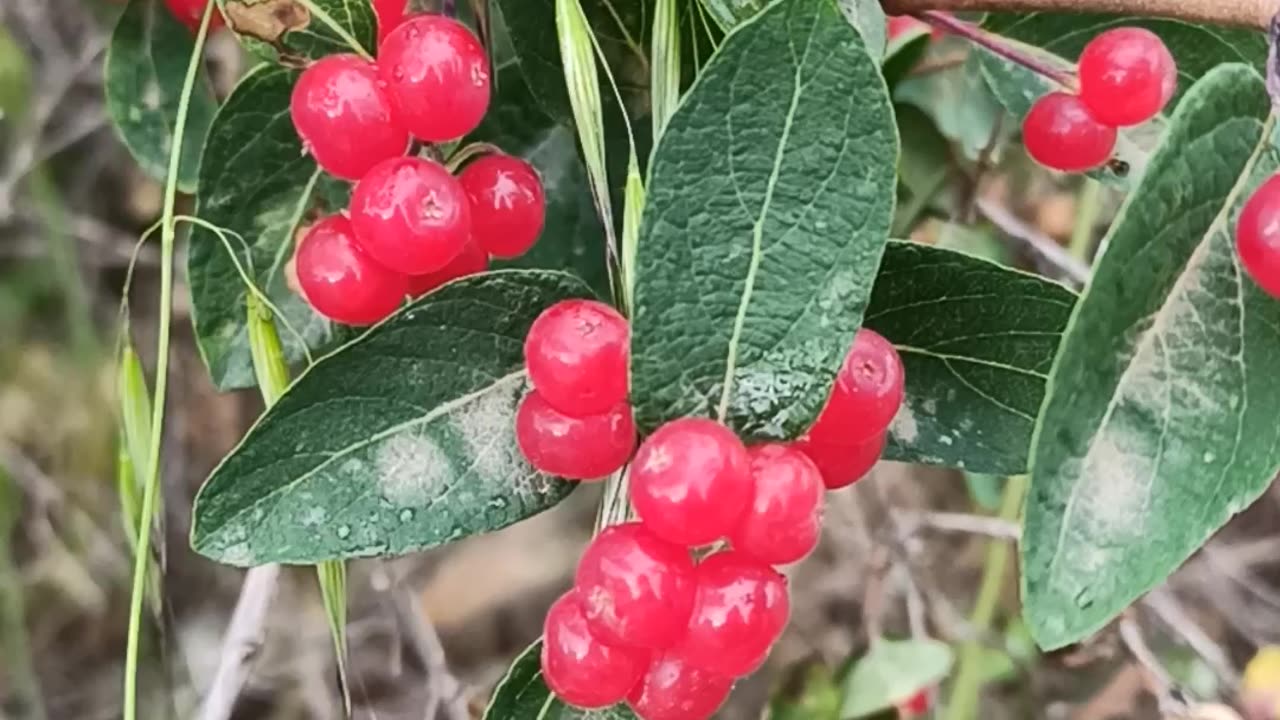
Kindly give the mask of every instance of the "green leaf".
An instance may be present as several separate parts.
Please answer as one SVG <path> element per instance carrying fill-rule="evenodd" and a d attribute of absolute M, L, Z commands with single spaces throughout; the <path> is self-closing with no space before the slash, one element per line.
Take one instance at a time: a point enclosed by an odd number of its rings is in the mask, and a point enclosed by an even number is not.
<path fill-rule="evenodd" d="M 305 301 L 287 287 L 283 271 L 291 253 L 295 230 L 319 203 L 332 212 L 345 205 L 345 186 L 321 173 L 298 139 L 289 115 L 289 96 L 298 73 L 274 66 L 258 66 L 239 83 L 216 116 L 202 157 L 196 214 L 205 221 L 239 235 L 227 238 L 243 267 L 282 312 L 280 332 L 287 359 L 293 364 L 303 359 L 305 347 L 320 348 L 335 340 L 335 326 L 312 311 Z M 209 230 L 199 229 L 192 232 L 188 265 L 196 339 L 215 386 L 223 390 L 251 387 L 256 383 L 250 348 L 245 299 L 248 292 L 223 241 Z M 320 203 L 320 195 L 336 194 L 338 202 Z M 301 335 L 301 340 L 287 329 L 291 327 Z"/>
<path fill-rule="evenodd" d="M 322 560 L 396 555 L 438 546 L 470 535 L 496 530 L 554 506 L 575 486 L 535 472 L 521 456 L 514 439 L 514 412 L 525 389 L 522 347 L 529 326 L 541 311 L 559 300 L 590 295 L 583 283 L 560 272 L 507 270 L 461 279 L 425 296 L 312 367 L 271 408 L 209 478 L 196 500 L 192 541 L 197 552 L 221 562 L 240 566 L 273 562 L 314 563 Z"/>
<path fill-rule="evenodd" d="M 845 680 L 840 717 L 844 720 L 866 717 L 892 707 L 897 703 L 908 699 L 917 692 L 937 684 L 949 673 L 953 660 L 953 652 L 947 644 L 929 639 L 897 640 L 881 640 L 874 643 L 867 654 L 854 664 Z"/>
<path fill-rule="evenodd" d="M 372 56 L 376 47 L 376 19 L 369 0 L 268 0 L 220 0 L 228 23 L 246 47 L 264 59 L 295 67 L 330 54 L 352 52 Z"/>
<path fill-rule="evenodd" d="M 120 17 L 111 38 L 105 62 L 105 93 L 107 109 L 122 140 L 143 170 L 162 183 L 166 176 L 179 101 L 189 58 L 194 51 L 194 35 L 158 0 L 130 0 Z M 178 190 L 188 193 L 194 192 L 202 147 L 217 107 L 208 82 L 198 82 L 191 95 L 178 178 Z"/>
<path fill-rule="evenodd" d="M 1024 613 L 1038 643 L 1047 650 L 1064 646 L 1096 631 L 1148 589 L 1160 583 L 1220 527 L 1264 492 L 1280 466 L 1280 437 L 1274 417 L 1280 394 L 1272 366 L 1280 353 L 1280 306 L 1246 278 L 1235 255 L 1232 237 L 1236 214 L 1254 186 L 1279 167 L 1263 78 L 1246 65 L 1225 65 L 1211 71 L 1186 94 L 1146 175 L 1130 195 L 1106 239 L 1092 279 L 1073 314 L 1053 369 L 1033 446 L 1032 481 L 1021 544 Z"/>
<path fill-rule="evenodd" d="M 906 76 L 894 88 L 895 102 L 913 106 L 930 117 L 944 137 L 959 145 L 965 158 L 976 161 L 989 146 L 993 148 L 993 158 L 998 160 L 1001 141 L 1012 133 L 1018 126 L 1005 117 L 1000 102 L 978 73 L 970 71 L 962 64 L 914 76 Z M 944 57 L 943 50 L 931 49 L 930 57 Z M 951 47 L 946 53 L 954 53 L 957 48 Z M 997 143 L 991 143 L 994 134 Z"/>
<path fill-rule="evenodd" d="M 513 662 L 506 675 L 497 687 L 482 720 L 636 720 L 636 716 L 624 705 L 598 710 L 582 710 L 566 705 L 551 694 L 542 677 L 540 661 L 541 641 L 537 641 Z"/>
<path fill-rule="evenodd" d="M 509 37 L 515 56 L 506 62 L 515 63 L 535 97 L 550 116 L 566 123 L 572 123 L 573 115 L 561 60 L 555 17 L 555 0 L 492 0 Z M 647 74 L 645 9 L 650 2 L 618 2 L 614 0 L 581 0 L 582 9 L 595 36 L 623 88 L 647 88 L 649 79 Z M 606 89 L 606 97 L 612 94 Z"/>
<path fill-rule="evenodd" d="M 887 37 L 886 16 L 878 0 L 836 0 L 846 20 L 861 32 L 868 51 L 875 57 L 879 58 L 885 56 Z M 769 4 L 769 0 L 701 0 L 704 6 L 719 25 L 726 30 L 732 29 L 756 16 Z"/>
<path fill-rule="evenodd" d="M 1024 473 L 1035 421 L 1043 398 L 1046 378 L 1076 296 L 1069 290 L 1051 281 L 958 252 L 913 243 L 891 242 L 886 250 L 864 323 L 896 344 L 906 368 L 906 400 L 891 427 L 886 459 L 951 466 L 995 475 Z"/>
<path fill-rule="evenodd" d="M 861 319 L 889 230 L 894 204 L 897 137 L 886 88 L 877 63 L 832 0 L 784 0 L 729 33 L 671 120 L 653 155 L 637 258 L 631 370 L 637 420 L 647 431 L 672 417 L 715 414 L 749 437 L 797 436 L 815 417 Z"/>

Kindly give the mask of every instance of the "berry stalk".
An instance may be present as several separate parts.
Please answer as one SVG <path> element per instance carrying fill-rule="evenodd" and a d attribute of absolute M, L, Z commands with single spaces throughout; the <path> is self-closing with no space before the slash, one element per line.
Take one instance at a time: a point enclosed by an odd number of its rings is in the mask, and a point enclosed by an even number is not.
<path fill-rule="evenodd" d="M 1135 16 L 1163 17 L 1196 23 L 1265 29 L 1280 9 L 1280 0 L 882 0 L 883 10 L 892 15 L 917 14 L 931 10 L 951 12 L 989 11 L 1004 12 L 1055 12 L 1096 13 Z"/>

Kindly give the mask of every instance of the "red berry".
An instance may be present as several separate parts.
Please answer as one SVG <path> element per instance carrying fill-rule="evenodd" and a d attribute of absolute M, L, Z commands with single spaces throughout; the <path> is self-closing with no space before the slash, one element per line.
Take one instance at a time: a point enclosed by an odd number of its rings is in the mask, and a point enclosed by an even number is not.
<path fill-rule="evenodd" d="M 922 717 L 929 713 L 933 704 L 932 689 L 928 688 L 919 691 L 904 701 L 897 703 L 897 710 L 900 718 L 904 719 Z"/>
<path fill-rule="evenodd" d="M 763 562 L 776 565 L 798 561 L 812 552 L 818 541 L 821 527 L 822 476 L 817 466 L 804 454 L 798 450 L 779 444 L 766 444 L 748 449 L 754 486 L 754 499 L 729 537 L 734 549 Z"/>
<path fill-rule="evenodd" d="M 1120 27 L 1101 33 L 1090 41 L 1079 58 L 1078 69 L 1081 101 L 1098 122 L 1113 127 L 1131 126 L 1145 122 L 1161 111 L 1174 95 L 1177 85 L 1177 69 L 1175 59 L 1158 36 L 1146 29 L 1134 27 Z"/>
<path fill-rule="evenodd" d="M 821 443 L 851 445 L 882 433 L 892 421 L 903 401 L 905 374 L 900 357 L 892 344 L 876 332 L 863 327 L 856 335 L 839 371 L 829 399 L 809 432 L 809 436 Z"/>
<path fill-rule="evenodd" d="M 737 552 L 731 551 L 715 554 L 705 559 L 696 569 L 697 592 L 687 635 L 677 652 L 692 665 L 729 677 L 740 677 L 752 672 L 760 666 L 787 623 L 790 608 L 786 579 L 771 567 Z"/>
<path fill-rule="evenodd" d="M 405 154 L 409 141 L 408 133 L 393 117 L 389 97 L 382 88 L 374 65 L 352 54 L 328 55 L 308 67 L 301 75 L 292 92 L 290 112 L 294 126 L 305 147 L 324 171 L 341 178 L 358 181 L 378 162 Z"/>
<path fill-rule="evenodd" d="M 682 418 L 663 425 L 641 444 L 630 471 L 630 494 L 633 505 L 641 520 L 656 534 L 672 542 L 691 547 L 709 543 L 729 533 L 736 525 L 750 502 L 753 488 L 750 473 L 750 461 L 744 446 L 728 428 L 712 420 L 700 418 Z"/>
<path fill-rule="evenodd" d="M 629 328 L 626 320 L 610 306 L 592 300 L 566 300 L 555 304 L 539 315 L 528 332 L 523 349 L 530 380 L 551 406 L 571 416 L 584 416 L 604 412 L 627 398 Z"/>
<path fill-rule="evenodd" d="M 927 30 L 927 25 L 914 17 L 908 16 L 887 16 L 887 35 L 890 40 L 917 29 Z"/>
<path fill-rule="evenodd" d="M 1101 166 L 1111 157 L 1116 141 L 1116 130 L 1097 121 L 1077 96 L 1062 92 L 1052 92 L 1041 97 L 1032 107 L 1023 122 L 1023 142 L 1030 156 L 1041 164 L 1051 169 L 1068 172 L 1081 172 Z"/>
<path fill-rule="evenodd" d="M 887 439 L 887 431 L 881 434 L 853 445 L 838 445 L 815 442 L 811 437 L 805 436 L 795 442 L 794 446 L 808 456 L 821 471 L 823 482 L 828 490 L 840 489 L 856 482 L 866 476 L 882 455 Z"/>
<path fill-rule="evenodd" d="M 633 522 L 608 528 L 595 538 L 579 561 L 574 583 L 593 636 L 609 644 L 640 649 L 663 649 L 671 647 L 682 638 L 692 606 L 694 593 L 694 565 L 686 548 L 663 541 L 639 523 Z"/>
<path fill-rule="evenodd" d="M 470 199 L 474 238 L 488 253 L 501 258 L 515 258 L 529 251 L 536 241 L 544 225 L 546 207 L 543 185 L 535 169 L 525 161 L 509 155 L 491 154 L 468 164 L 460 174 L 459 179 Z"/>
<path fill-rule="evenodd" d="M 341 215 L 330 215 L 312 226 L 299 243 L 295 261 L 295 271 L 302 294 L 318 313 L 335 321 L 351 325 L 366 325 L 380 321 L 397 309 L 407 293 L 407 277 L 385 268 L 368 255 L 357 242 L 349 221 Z"/>
<path fill-rule="evenodd" d="M 647 668 L 648 657 L 646 653 L 609 646 L 596 640 L 589 631 L 575 591 L 570 591 L 557 600 L 548 611 L 545 619 L 541 663 L 544 680 L 552 691 L 564 702 L 582 708 L 607 707 L 623 700 L 636 685 Z"/>
<path fill-rule="evenodd" d="M 627 703 L 641 720 L 708 720 L 726 699 L 733 685 L 733 679 L 691 666 L 677 655 L 669 654 L 655 659 L 639 683 L 628 696 Z"/>
<path fill-rule="evenodd" d="M 620 469 L 630 457 L 635 447 L 636 433 L 630 405 L 624 402 L 601 414 L 578 418 L 564 415 L 548 404 L 537 390 L 528 393 L 516 411 L 516 441 L 527 460 L 539 471 L 565 478 L 583 480 L 601 479 Z"/>
<path fill-rule="evenodd" d="M 387 36 L 404 21 L 408 9 L 406 0 L 373 0 L 373 9 L 377 20 L 378 32 L 378 41 L 379 47 Z"/>
<path fill-rule="evenodd" d="M 224 21 L 220 10 L 216 7 L 216 0 L 165 0 L 165 4 L 174 17 L 189 28 L 194 33 L 198 31 L 207 3 L 215 5 L 210 22 L 209 33 L 224 26 Z"/>
<path fill-rule="evenodd" d="M 361 243 L 370 254 L 386 266 L 409 275 L 421 275 L 442 270 L 461 253 L 469 241 L 470 215 L 465 193 L 454 177 L 439 163 L 415 157 L 398 157 L 378 163 L 356 184 L 351 196 L 350 209 L 352 224 Z"/>
<path fill-rule="evenodd" d="M 1245 271 L 1262 290 L 1272 296 L 1280 298 L 1280 174 L 1276 174 L 1260 185 L 1243 207 L 1238 217 L 1235 234 L 1237 251 Z"/>
<path fill-rule="evenodd" d="M 422 275 L 409 276 L 409 294 L 414 297 L 419 297 L 453 280 L 486 271 L 489 264 L 489 256 L 473 241 L 469 241 L 459 255 L 447 265 L 439 271 Z"/>
<path fill-rule="evenodd" d="M 388 34 L 381 44 L 378 66 L 402 122 L 415 137 L 427 142 L 445 142 L 463 137 L 478 126 L 488 108 L 490 97 L 490 73 L 487 54 L 476 36 L 465 26 L 453 19 L 439 15 L 421 14 L 407 19 Z"/>

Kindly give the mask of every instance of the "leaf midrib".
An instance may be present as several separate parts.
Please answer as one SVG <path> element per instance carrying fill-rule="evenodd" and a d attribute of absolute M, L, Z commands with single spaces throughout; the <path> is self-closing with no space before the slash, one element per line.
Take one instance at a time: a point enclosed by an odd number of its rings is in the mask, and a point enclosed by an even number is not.
<path fill-rule="evenodd" d="M 726 357 L 726 363 L 717 415 L 721 422 L 726 421 L 733 389 L 733 377 L 736 371 L 738 351 L 763 252 L 763 225 L 771 205 L 802 91 L 802 75 L 812 43 L 820 13 L 815 12 L 813 24 L 807 36 L 804 51 L 797 60 L 794 76 L 793 91 L 766 188 L 765 197 L 753 228 L 752 237 L 752 252 L 745 281 L 745 285 L 733 326 Z M 734 134 L 730 126 L 730 138 Z"/>

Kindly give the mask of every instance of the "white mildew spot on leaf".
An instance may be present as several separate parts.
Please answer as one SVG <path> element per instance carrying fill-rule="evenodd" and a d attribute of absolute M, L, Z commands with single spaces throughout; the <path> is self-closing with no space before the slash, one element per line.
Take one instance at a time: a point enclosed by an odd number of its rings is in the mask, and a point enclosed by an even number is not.
<path fill-rule="evenodd" d="M 256 560 L 255 555 L 247 542 L 240 542 L 229 546 L 222 550 L 220 557 L 221 561 L 227 564 L 238 567 L 248 567 L 256 564 Z"/>
<path fill-rule="evenodd" d="M 450 416 L 453 425 L 467 447 L 467 455 L 471 460 L 473 472 L 485 481 L 512 480 L 529 473 L 530 469 L 520 452 L 516 443 L 514 421 L 516 409 L 525 383 L 523 372 L 501 379 L 467 405 L 457 408 Z"/>
<path fill-rule="evenodd" d="M 324 524 L 328 516 L 327 510 L 322 506 L 313 506 L 306 511 L 302 519 L 303 526 L 316 526 Z"/>
<path fill-rule="evenodd" d="M 895 416 L 889 428 L 891 435 L 896 442 L 908 444 L 915 442 L 919 434 L 919 429 L 914 411 L 909 403 L 905 402 Z"/>
<path fill-rule="evenodd" d="M 375 461 L 378 490 L 383 497 L 395 506 L 421 507 L 426 505 L 437 495 L 445 491 L 453 475 L 448 455 L 438 442 L 424 434 L 406 432 L 389 438 L 377 450 Z"/>

